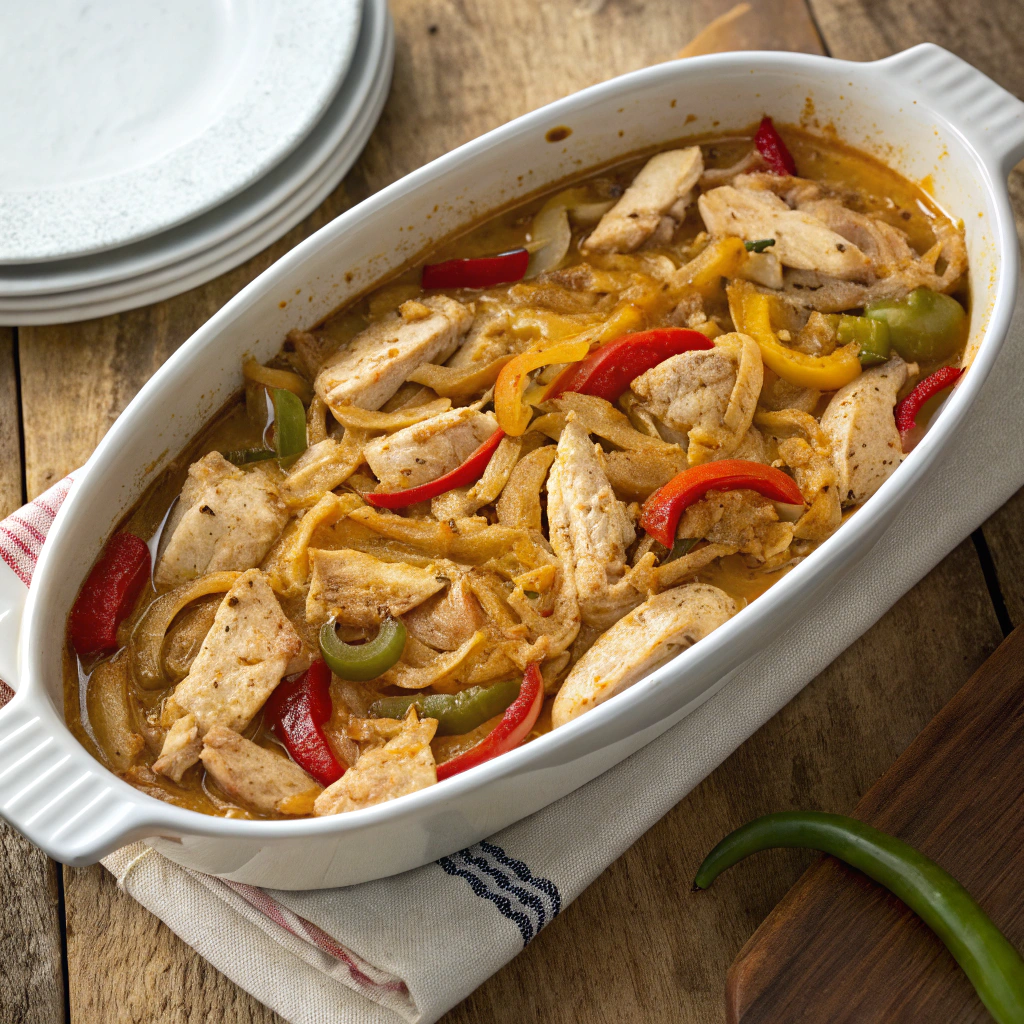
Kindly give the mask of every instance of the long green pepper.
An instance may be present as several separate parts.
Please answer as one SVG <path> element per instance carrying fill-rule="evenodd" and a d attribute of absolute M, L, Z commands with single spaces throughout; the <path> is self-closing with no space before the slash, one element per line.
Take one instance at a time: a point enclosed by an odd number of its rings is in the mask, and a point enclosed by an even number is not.
<path fill-rule="evenodd" d="M 968 976 L 984 1005 L 999 1024 L 1024 1024 L 1024 960 L 966 890 L 942 868 L 903 841 L 847 816 L 817 812 L 784 812 L 763 816 L 734 831 L 714 848 L 697 870 L 694 887 L 706 890 L 721 872 L 753 853 L 776 847 L 814 849 L 831 855 L 868 875 L 902 900 L 935 932 Z"/>
<path fill-rule="evenodd" d="M 437 694 L 385 697 L 374 702 L 369 709 L 371 717 L 400 719 L 405 717 L 411 705 L 415 705 L 420 718 L 432 718 L 438 721 L 437 735 L 463 735 L 506 710 L 519 694 L 522 682 L 516 678 L 495 683 L 486 687 L 474 686 L 455 694 Z"/>

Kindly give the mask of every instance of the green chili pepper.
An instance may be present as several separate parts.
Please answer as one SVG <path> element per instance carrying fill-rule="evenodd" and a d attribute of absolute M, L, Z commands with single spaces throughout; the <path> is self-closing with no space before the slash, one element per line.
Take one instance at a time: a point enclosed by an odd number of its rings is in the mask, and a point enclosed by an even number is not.
<path fill-rule="evenodd" d="M 706 889 L 722 871 L 754 852 L 775 847 L 813 849 L 833 855 L 883 885 L 914 911 L 935 932 L 967 974 L 985 1006 L 1000 1024 L 1020 1024 L 1024 1019 L 1024 961 L 966 890 L 942 868 L 907 844 L 857 820 L 839 815 L 814 812 L 789 812 L 764 815 L 730 834 L 711 851 L 696 873 L 695 888 Z"/>
<path fill-rule="evenodd" d="M 281 460 L 294 459 L 307 449 L 306 416 L 304 406 L 298 396 L 286 389 L 274 388 L 271 392 L 274 407 L 275 447 L 277 455 Z"/>
<path fill-rule="evenodd" d="M 760 254 L 770 247 L 776 244 L 775 239 L 764 239 L 753 241 L 745 241 L 744 244 L 746 251 Z"/>
<path fill-rule="evenodd" d="M 944 359 L 953 354 L 963 340 L 967 317 L 964 308 L 952 297 L 921 287 L 898 300 L 877 301 L 865 307 L 865 317 L 886 322 L 889 328 L 892 347 L 907 361 Z"/>
<path fill-rule="evenodd" d="M 223 458 L 237 466 L 277 458 L 277 454 L 274 450 L 254 448 L 250 449 L 230 450 L 222 453 Z"/>
<path fill-rule="evenodd" d="M 438 720 L 437 735 L 460 735 L 468 732 L 507 709 L 518 696 L 521 686 L 521 680 L 512 679 L 499 682 L 486 687 L 474 686 L 453 695 L 439 694 L 386 697 L 375 701 L 369 709 L 371 717 L 390 718 L 404 718 L 410 706 L 416 705 L 419 716 Z"/>
<path fill-rule="evenodd" d="M 404 624 L 399 620 L 389 616 L 382 622 L 378 634 L 373 640 L 361 645 L 349 645 L 338 638 L 333 620 L 326 622 L 320 630 L 319 643 L 324 659 L 334 674 L 346 680 L 365 681 L 377 678 L 399 661 L 404 648 L 407 634 Z"/>
<path fill-rule="evenodd" d="M 852 342 L 858 344 L 858 355 L 862 366 L 873 366 L 884 362 L 889 359 L 891 347 L 889 325 L 883 320 L 845 314 L 831 314 L 826 317 L 834 328 L 838 345 L 843 346 Z"/>

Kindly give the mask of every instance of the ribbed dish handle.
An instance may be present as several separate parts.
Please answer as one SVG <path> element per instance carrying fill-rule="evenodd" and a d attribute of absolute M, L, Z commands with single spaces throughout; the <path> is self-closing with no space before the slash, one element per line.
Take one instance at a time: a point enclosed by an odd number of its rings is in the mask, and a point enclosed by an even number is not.
<path fill-rule="evenodd" d="M 973 66 L 938 45 L 924 43 L 876 63 L 879 71 L 888 72 L 938 110 L 962 131 L 964 135 L 1005 177 L 1024 156 L 1024 103 Z"/>
<path fill-rule="evenodd" d="M 133 800 L 117 792 L 86 751 L 63 730 L 51 706 L 33 706 L 23 691 L 0 711 L 0 815 L 54 859 L 73 866 L 91 864 L 118 847 L 147 833 Z"/>

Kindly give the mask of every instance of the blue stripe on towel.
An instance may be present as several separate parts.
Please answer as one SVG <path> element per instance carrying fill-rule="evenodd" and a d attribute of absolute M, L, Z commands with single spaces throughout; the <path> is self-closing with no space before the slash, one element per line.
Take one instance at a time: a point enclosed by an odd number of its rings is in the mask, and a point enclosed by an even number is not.
<path fill-rule="evenodd" d="M 502 915 L 516 924 L 523 938 L 524 947 L 531 941 L 535 933 L 533 925 L 526 913 L 514 909 L 512 903 L 505 897 L 490 890 L 484 882 L 473 872 L 457 866 L 450 857 L 443 857 L 437 862 L 447 874 L 464 878 L 477 896 L 489 900 L 495 905 Z"/>
<path fill-rule="evenodd" d="M 447 874 L 463 878 L 475 895 L 491 902 L 504 917 L 516 924 L 523 939 L 524 946 L 552 919 L 560 912 L 562 904 L 559 888 L 548 879 L 534 875 L 525 863 L 509 856 L 502 848 L 491 842 L 484 841 L 472 847 L 442 858 L 437 863 Z"/>

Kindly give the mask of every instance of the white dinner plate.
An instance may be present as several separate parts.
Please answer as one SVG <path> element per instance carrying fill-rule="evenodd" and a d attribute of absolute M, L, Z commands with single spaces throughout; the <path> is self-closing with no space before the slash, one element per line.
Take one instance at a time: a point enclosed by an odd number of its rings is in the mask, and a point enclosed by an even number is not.
<path fill-rule="evenodd" d="M 324 113 L 353 60 L 363 0 L 177 0 L 170 4 L 140 4 L 133 0 L 51 0 L 43 4 L 7 4 L 0 19 L 0 133 L 18 143 L 0 150 L 0 264 L 51 260 L 104 251 L 166 230 L 220 204 L 256 181 L 295 149 Z"/>
<path fill-rule="evenodd" d="M 394 59 L 393 31 L 385 0 L 366 0 L 363 24 L 352 70 L 331 110 L 336 111 L 337 124 L 318 125 L 307 141 L 324 148 L 326 138 L 342 137 L 310 176 L 254 224 L 214 245 L 173 264 L 109 285 L 15 299 L 0 298 L 0 324 L 25 326 L 71 322 L 98 317 L 156 302 L 195 287 L 237 266 L 272 243 L 316 208 L 335 188 L 358 157 L 372 133 L 388 96 Z"/>

